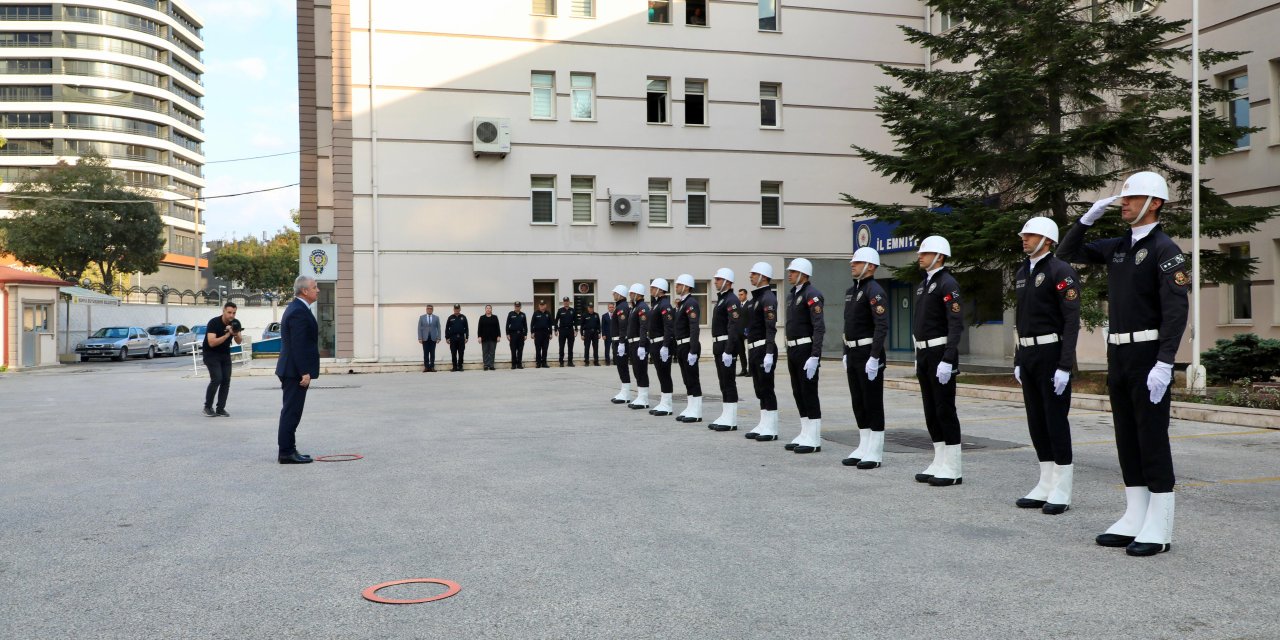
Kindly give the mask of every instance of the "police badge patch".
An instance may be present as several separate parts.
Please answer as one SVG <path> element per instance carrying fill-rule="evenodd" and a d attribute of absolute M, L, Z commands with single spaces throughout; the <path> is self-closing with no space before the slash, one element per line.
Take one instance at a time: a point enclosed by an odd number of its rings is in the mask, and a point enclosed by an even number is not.
<path fill-rule="evenodd" d="M 954 313 L 960 313 L 961 309 L 961 307 L 959 303 L 954 301 L 951 305 L 951 311 Z"/>
<path fill-rule="evenodd" d="M 1037 287 L 1041 285 L 1045 279 L 1045 274 L 1041 273 L 1036 275 L 1034 282 L 1034 285 Z"/>
<path fill-rule="evenodd" d="M 1070 288 L 1065 291 L 1064 297 L 1069 301 L 1073 301 L 1078 298 L 1078 294 L 1076 288 Z"/>
<path fill-rule="evenodd" d="M 879 305 L 875 307 L 875 313 L 878 315 L 883 315 L 886 313 L 886 309 L 883 305 Z"/>
<path fill-rule="evenodd" d="M 859 291 L 856 296 L 856 300 L 859 301 L 863 298 L 865 292 Z"/>
<path fill-rule="evenodd" d="M 933 293 L 937 286 L 937 283 L 931 283 L 928 289 L 928 293 Z"/>
<path fill-rule="evenodd" d="M 1137 251 L 1134 257 L 1135 265 L 1140 265 L 1147 256 L 1148 254 L 1148 250 L 1144 248 Z"/>
<path fill-rule="evenodd" d="M 813 309 L 815 314 L 821 314 L 822 312 L 822 307 L 821 305 L 817 305 L 813 307 Z"/>
<path fill-rule="evenodd" d="M 1180 286 L 1185 286 L 1190 283 L 1190 279 L 1186 272 L 1179 270 L 1174 275 L 1174 283 Z"/>

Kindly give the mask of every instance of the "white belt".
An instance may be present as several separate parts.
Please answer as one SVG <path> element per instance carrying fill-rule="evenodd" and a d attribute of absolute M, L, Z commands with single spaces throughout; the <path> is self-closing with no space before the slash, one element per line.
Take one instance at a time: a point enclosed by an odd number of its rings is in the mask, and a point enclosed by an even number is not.
<path fill-rule="evenodd" d="M 751 342 L 747 344 L 748 349 L 753 349 L 762 346 L 766 344 L 766 340 L 758 340 L 760 341 Z"/>
<path fill-rule="evenodd" d="M 637 343 L 644 339 L 642 337 L 638 337 L 636 338 L 631 338 L 626 341 L 629 343 Z"/>
<path fill-rule="evenodd" d="M 844 344 L 848 347 L 853 348 L 869 345 L 873 343 L 873 338 L 864 338 L 866 339 L 852 340 L 846 340 Z"/>
<path fill-rule="evenodd" d="M 1159 333 L 1158 329 L 1152 329 L 1150 330 L 1140 331 L 1128 333 L 1110 333 L 1108 336 L 1108 343 L 1115 345 L 1152 341 L 1159 339 Z"/>
<path fill-rule="evenodd" d="M 785 344 L 789 347 L 797 346 L 811 343 L 812 339 L 808 337 L 792 340 L 787 340 Z"/>
<path fill-rule="evenodd" d="M 691 338 L 683 338 L 685 339 L 680 339 L 676 340 L 676 344 L 678 345 L 682 345 L 690 342 Z"/>
<path fill-rule="evenodd" d="M 944 345 L 948 342 L 946 336 L 923 341 L 915 341 L 915 346 L 917 349 L 921 349 Z"/>
<path fill-rule="evenodd" d="M 713 342 L 720 342 L 728 340 L 729 336 L 727 335 L 724 335 L 720 336 L 714 336 L 713 338 Z"/>
<path fill-rule="evenodd" d="M 1049 334 L 1045 335 L 1025 338 L 1019 338 L 1018 342 L 1020 346 L 1026 347 L 1038 345 L 1049 344 L 1059 342 L 1060 338 L 1059 334 Z"/>

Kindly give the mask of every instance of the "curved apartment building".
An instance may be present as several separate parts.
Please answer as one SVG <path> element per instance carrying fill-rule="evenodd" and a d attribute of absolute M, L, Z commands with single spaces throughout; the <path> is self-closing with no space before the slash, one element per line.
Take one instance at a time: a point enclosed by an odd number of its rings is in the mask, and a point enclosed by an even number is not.
<path fill-rule="evenodd" d="M 72 3 L 0 3 L 0 134 L 9 141 L 0 151 L 0 176 L 7 185 L 39 169 L 93 150 L 105 157 L 128 185 L 166 199 L 158 208 L 166 225 L 166 252 L 159 273 L 132 279 L 130 284 L 188 289 L 196 285 L 202 228 L 194 202 L 186 199 L 200 196 L 205 185 L 203 174 L 202 50 L 201 21 L 185 3 L 172 0 L 85 0 Z"/>

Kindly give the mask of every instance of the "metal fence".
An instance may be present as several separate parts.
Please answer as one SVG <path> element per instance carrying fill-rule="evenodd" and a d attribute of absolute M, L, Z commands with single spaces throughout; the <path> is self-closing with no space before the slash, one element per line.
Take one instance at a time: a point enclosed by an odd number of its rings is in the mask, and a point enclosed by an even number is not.
<path fill-rule="evenodd" d="M 220 306 L 227 301 L 233 302 L 239 307 L 271 307 L 274 301 L 278 305 L 286 305 L 293 296 L 279 296 L 269 293 L 252 293 L 241 290 L 222 290 L 215 288 L 204 290 L 180 289 L 154 286 L 148 287 L 113 285 L 105 285 L 101 283 L 89 283 L 85 288 L 119 298 L 124 304 L 157 304 L 211 306 Z"/>

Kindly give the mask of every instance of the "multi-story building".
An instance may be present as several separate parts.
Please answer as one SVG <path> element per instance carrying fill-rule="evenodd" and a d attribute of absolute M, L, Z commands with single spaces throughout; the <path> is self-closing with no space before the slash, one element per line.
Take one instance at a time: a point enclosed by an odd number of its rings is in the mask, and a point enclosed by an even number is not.
<path fill-rule="evenodd" d="M 201 195 L 205 182 L 202 175 L 203 109 L 201 20 L 182 0 L 85 0 L 72 3 L 0 2 L 0 133 L 9 141 L 0 151 L 0 175 L 8 185 L 60 160 L 72 161 L 92 149 L 107 159 L 126 184 L 166 200 L 157 205 L 165 225 L 166 252 L 158 273 L 130 278 L 130 284 L 148 287 L 166 285 L 184 290 L 194 287 L 199 268 L 207 266 L 199 251 L 203 227 L 193 198 Z"/>

